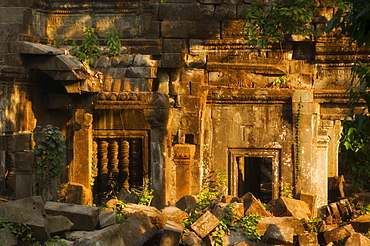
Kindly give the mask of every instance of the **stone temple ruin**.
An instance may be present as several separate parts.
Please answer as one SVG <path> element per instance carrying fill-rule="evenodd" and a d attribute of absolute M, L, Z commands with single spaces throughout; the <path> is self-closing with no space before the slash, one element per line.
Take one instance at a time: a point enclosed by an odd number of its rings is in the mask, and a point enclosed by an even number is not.
<path fill-rule="evenodd" d="M 0 189 L 3 195 L 19 198 L 32 196 L 33 172 L 33 153 L 23 151 L 33 147 L 33 132 L 36 126 L 54 125 L 61 129 L 66 141 L 67 169 L 61 180 L 83 188 L 83 195 L 74 202 L 91 203 L 104 199 L 100 194 L 108 190 L 108 182 L 113 180 L 121 188 L 133 188 L 143 185 L 144 179 L 149 179 L 154 190 L 154 205 L 174 204 L 182 195 L 199 193 L 203 179 L 212 171 L 220 170 L 226 173 L 228 178 L 227 189 L 229 194 L 240 196 L 249 191 L 265 202 L 279 197 L 286 187 L 297 185 L 296 191 L 315 195 L 317 209 L 328 203 L 327 179 L 338 175 L 338 146 L 341 129 L 341 121 L 348 112 L 348 96 L 345 92 L 351 80 L 350 67 L 357 57 L 368 62 L 370 49 L 358 49 L 346 40 L 337 41 L 334 37 L 325 35 L 314 42 L 299 36 L 290 37 L 282 46 L 270 46 L 265 49 L 256 49 L 244 43 L 245 34 L 240 21 L 250 5 L 248 0 L 125 0 L 94 1 L 66 0 L 39 1 L 33 0 L 2 0 L 0 5 L 0 171 L 2 178 Z M 119 57 L 97 56 L 89 71 L 63 47 L 56 48 L 55 44 L 64 40 L 83 40 L 83 27 L 95 27 L 102 41 L 106 32 L 113 25 L 121 32 L 123 48 Z M 333 16 L 333 8 L 322 7 L 313 25 L 320 32 L 324 32 L 325 22 Z M 287 86 L 269 86 L 280 78 L 287 78 Z M 92 187 L 92 162 L 98 174 Z M 297 159 L 297 134 L 300 139 L 300 160 Z M 300 130 L 295 126 L 299 118 Z"/>

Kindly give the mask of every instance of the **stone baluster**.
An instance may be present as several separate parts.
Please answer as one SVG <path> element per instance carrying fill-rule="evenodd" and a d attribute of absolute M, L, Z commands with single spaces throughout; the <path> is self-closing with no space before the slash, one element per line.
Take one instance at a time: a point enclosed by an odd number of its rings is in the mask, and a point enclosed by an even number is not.
<path fill-rule="evenodd" d="M 118 166 L 119 161 L 118 158 L 118 142 L 116 141 L 112 141 L 109 146 L 109 178 L 113 185 L 113 182 L 117 182 L 118 180 L 118 175 L 119 171 Z"/>
<path fill-rule="evenodd" d="M 100 195 L 100 200 L 101 202 L 107 199 L 104 194 L 104 193 L 108 192 L 108 174 L 109 176 L 108 163 L 109 159 L 108 158 L 108 149 L 109 143 L 106 141 L 101 141 L 98 147 L 99 159 L 99 166 L 98 164 L 99 169 L 100 187 L 101 187 L 99 197 Z"/>
<path fill-rule="evenodd" d="M 120 147 L 120 161 L 119 159 L 120 167 L 120 183 L 121 187 L 127 190 L 129 189 L 129 142 L 127 141 L 122 141 Z"/>

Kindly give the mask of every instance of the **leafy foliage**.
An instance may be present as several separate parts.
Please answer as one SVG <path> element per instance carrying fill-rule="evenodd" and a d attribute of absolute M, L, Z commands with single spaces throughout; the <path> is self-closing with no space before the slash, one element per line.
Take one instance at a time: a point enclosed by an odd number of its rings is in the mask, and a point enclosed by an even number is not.
<path fill-rule="evenodd" d="M 35 154 L 36 158 L 35 169 L 35 179 L 36 193 L 42 196 L 46 200 L 50 200 L 56 197 L 56 190 L 57 185 L 56 182 L 58 179 L 62 169 L 64 168 L 65 160 L 65 148 L 64 139 L 58 127 L 54 127 L 49 125 L 44 128 L 38 127 L 35 133 L 35 142 L 36 144 L 33 150 L 30 150 Z"/>
<path fill-rule="evenodd" d="M 333 29 L 338 29 L 339 32 L 337 37 L 340 38 L 344 36 L 351 37 L 352 41 L 356 41 L 357 44 L 360 48 L 364 45 L 368 46 L 370 43 L 370 2 L 367 0 L 337 0 L 331 4 L 338 8 L 334 16 L 328 23 L 326 30 L 329 34 Z"/>
<path fill-rule="evenodd" d="M 93 62 L 92 57 L 95 56 L 99 56 L 100 54 L 100 45 L 97 34 L 95 28 L 89 27 L 85 27 L 83 32 L 84 38 L 81 44 L 80 43 L 79 47 L 75 41 L 72 42 L 72 46 L 73 46 L 71 51 L 73 55 L 77 56 L 77 57 L 79 61 L 84 63 L 89 66 Z"/>
<path fill-rule="evenodd" d="M 225 185 L 227 181 L 225 172 L 219 171 L 211 172 L 211 175 L 207 177 L 203 183 L 203 189 L 196 195 L 199 200 L 194 209 L 191 210 L 187 209 L 190 217 L 181 222 L 185 227 L 184 234 L 185 236 L 190 226 L 196 221 L 207 211 L 211 210 L 220 200 L 225 193 Z M 230 234 L 232 230 L 237 230 L 242 229 L 249 241 L 260 241 L 261 237 L 256 227 L 261 216 L 256 214 L 251 213 L 248 215 L 240 217 L 233 215 L 232 209 L 235 207 L 235 203 L 231 203 L 226 209 L 224 218 L 218 218 L 220 223 L 211 233 L 213 241 L 213 245 L 219 246 L 224 245 L 224 240 L 225 235 Z M 216 175 L 215 179 L 212 175 Z M 186 245 L 182 243 L 181 245 Z"/>
<path fill-rule="evenodd" d="M 120 39 L 120 34 L 116 28 L 114 27 L 112 27 L 105 35 L 105 41 L 108 47 L 110 55 L 113 56 L 118 56 L 121 48 L 122 46 Z"/>
<path fill-rule="evenodd" d="M 148 180 L 146 180 L 143 186 L 142 186 L 138 189 L 131 189 L 131 191 L 137 195 L 138 195 L 139 199 L 139 205 L 145 205 L 149 206 L 153 198 L 153 189 L 150 188 L 150 181 Z"/>
<path fill-rule="evenodd" d="M 347 165 L 350 170 L 351 171 L 354 183 L 353 184 L 354 188 L 361 187 L 366 189 L 370 189 L 370 148 L 369 150 L 370 142 L 370 120 L 368 111 L 370 104 L 370 96 L 369 92 L 370 84 L 370 66 L 360 62 L 351 68 L 354 76 L 354 80 L 357 79 L 360 85 L 348 89 L 350 96 L 350 103 L 353 104 L 358 102 L 362 99 L 366 102 L 363 112 L 355 114 L 356 113 L 349 113 L 343 121 L 343 130 L 341 134 L 340 147 L 340 151 L 347 153 Z"/>
<path fill-rule="evenodd" d="M 251 9 L 246 14 L 242 22 L 247 32 L 247 43 L 259 47 L 266 47 L 269 42 L 279 42 L 283 41 L 286 35 L 299 34 L 305 36 L 312 35 L 316 35 L 316 34 L 313 28 L 310 24 L 314 17 L 314 13 L 317 9 L 316 5 L 313 1 L 301 0 L 277 0 L 273 1 L 257 0 L 251 5 Z"/>
<path fill-rule="evenodd" d="M 15 223 L 11 222 L 6 219 L 1 215 L 0 218 L 0 229 L 5 228 L 7 228 L 19 241 L 26 242 L 31 242 L 35 240 L 33 237 L 33 235 L 29 226 L 25 223 Z M 0 239 L 0 243 L 2 243 L 1 237 Z"/>

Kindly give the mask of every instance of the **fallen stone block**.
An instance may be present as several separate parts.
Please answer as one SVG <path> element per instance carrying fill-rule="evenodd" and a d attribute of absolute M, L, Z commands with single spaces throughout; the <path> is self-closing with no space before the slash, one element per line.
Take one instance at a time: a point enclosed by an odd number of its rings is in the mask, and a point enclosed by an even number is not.
<path fill-rule="evenodd" d="M 124 201 L 127 203 L 134 203 L 136 204 L 140 202 L 138 195 L 128 190 L 122 188 L 119 192 L 118 191 L 117 197 L 119 200 Z"/>
<path fill-rule="evenodd" d="M 323 233 L 326 243 L 333 242 L 343 239 L 352 235 L 356 233 L 355 232 L 351 224 L 349 224 L 332 230 L 326 231 Z"/>
<path fill-rule="evenodd" d="M 295 199 L 284 197 L 280 197 L 276 202 L 276 203 L 273 210 L 273 214 L 278 217 L 291 216 L 301 219 L 304 218 L 308 218 L 311 216 L 311 212 L 307 204 L 303 201 L 302 201 Z"/>
<path fill-rule="evenodd" d="M 226 215 L 230 213 L 231 216 L 239 217 L 239 218 L 244 216 L 244 207 L 243 203 L 232 203 L 232 204 L 220 202 L 216 205 L 215 205 L 211 212 L 212 212 L 213 215 L 220 219 L 224 219 Z"/>
<path fill-rule="evenodd" d="M 181 224 L 171 221 L 167 221 L 167 222 L 163 230 L 162 237 L 161 236 L 160 246 L 178 246 L 180 242 L 181 236 L 184 229 L 184 226 Z"/>
<path fill-rule="evenodd" d="M 83 238 L 90 233 L 92 233 L 92 231 L 69 231 L 64 233 L 64 237 L 66 240 L 75 241 L 81 238 Z"/>
<path fill-rule="evenodd" d="M 348 238 L 345 244 L 345 246 L 369 246 L 370 244 L 370 239 L 363 235 L 359 233 L 356 233 L 354 234 Z"/>
<path fill-rule="evenodd" d="M 235 231 L 236 230 L 232 230 L 229 232 L 231 233 L 224 236 L 224 245 L 234 245 L 241 242 L 248 241 L 248 239 L 245 234 L 243 229 L 240 228 Z"/>
<path fill-rule="evenodd" d="M 0 229 L 0 245 L 9 246 L 18 245 L 18 241 L 14 234 L 7 228 L 4 228 Z"/>
<path fill-rule="evenodd" d="M 60 215 L 53 216 L 51 215 L 49 216 L 47 216 L 47 221 L 50 234 L 59 234 L 63 232 L 68 231 L 72 228 L 73 224 L 67 217 Z"/>
<path fill-rule="evenodd" d="M 86 235 L 83 239 L 92 239 L 100 241 L 106 243 L 107 245 L 114 246 L 125 246 L 124 242 L 123 241 L 121 232 L 122 228 L 120 228 L 120 225 L 112 225 L 99 230 L 97 230 L 90 233 Z"/>
<path fill-rule="evenodd" d="M 151 222 L 149 217 L 145 213 L 141 212 L 135 212 L 119 226 L 120 230 L 125 246 L 139 246 L 144 244 L 149 239 L 157 233 L 157 228 Z"/>
<path fill-rule="evenodd" d="M 249 215 L 247 214 L 252 213 L 258 214 L 264 217 L 270 217 L 272 216 L 271 213 L 266 210 L 263 206 L 259 199 L 255 198 L 252 193 L 248 192 L 240 198 L 240 200 L 244 205 L 245 215 Z"/>
<path fill-rule="evenodd" d="M 216 227 L 220 224 L 220 221 L 217 219 L 218 218 L 208 211 L 206 213 L 201 216 L 198 220 L 191 225 L 191 229 L 195 232 L 202 238 L 206 236 L 209 233 Z"/>
<path fill-rule="evenodd" d="M 83 239 L 78 239 L 78 240 L 74 242 L 73 246 L 110 246 L 110 245 L 106 243 L 99 240 L 94 239 L 82 238 Z"/>
<path fill-rule="evenodd" d="M 238 203 L 242 202 L 238 197 L 231 195 L 224 195 L 221 200 L 221 202 L 227 203 L 231 203 L 235 202 Z"/>
<path fill-rule="evenodd" d="M 188 218 L 189 218 L 189 216 L 186 212 L 182 210 L 177 207 L 173 206 L 169 206 L 164 208 L 161 210 L 161 216 L 165 217 L 166 220 L 171 220 L 171 221 L 179 223 L 184 220 Z"/>
<path fill-rule="evenodd" d="M 342 221 L 346 221 L 350 219 L 352 216 L 353 212 L 352 207 L 348 200 L 349 199 L 342 199 L 337 202 L 337 203 L 341 217 Z"/>
<path fill-rule="evenodd" d="M 189 211 L 195 208 L 196 204 L 200 201 L 199 200 L 195 195 L 185 195 L 176 202 L 176 207 L 177 207 L 184 211 L 188 210 Z"/>
<path fill-rule="evenodd" d="M 305 232 L 305 233 L 298 235 L 298 245 L 301 246 L 320 246 L 318 242 L 318 238 L 317 233 L 311 232 Z"/>
<path fill-rule="evenodd" d="M 103 228 L 116 224 L 116 213 L 112 211 L 102 211 L 104 212 L 100 212 L 99 217 L 99 224 L 98 222 L 99 228 Z"/>
<path fill-rule="evenodd" d="M 270 224 L 267 229 L 263 237 L 262 241 L 263 243 L 280 244 L 284 245 L 287 244 L 293 244 L 293 239 L 294 229 L 290 227 L 287 226 Z"/>
<path fill-rule="evenodd" d="M 328 211 L 329 215 L 331 215 L 333 219 L 333 223 L 339 223 L 343 220 L 341 220 L 341 215 L 339 210 L 338 205 L 337 203 L 332 203 L 328 204 Z"/>
<path fill-rule="evenodd" d="M 62 215 L 68 218 L 74 224 L 71 230 L 79 230 L 83 231 L 84 230 L 88 231 L 90 230 L 94 230 L 99 220 L 99 208 L 97 207 L 86 206 L 74 204 L 61 203 L 55 202 L 48 202 L 45 204 L 45 208 L 48 214 L 53 215 Z"/>
<path fill-rule="evenodd" d="M 204 246 L 206 245 L 199 236 L 195 233 L 191 231 L 188 231 L 184 237 L 182 239 L 185 244 L 189 246 Z"/>
<path fill-rule="evenodd" d="M 344 186 L 344 179 L 343 175 L 341 176 L 329 177 L 328 180 L 328 200 L 332 202 L 334 202 L 338 200 L 338 198 L 340 198 L 345 197 Z"/>
<path fill-rule="evenodd" d="M 165 219 L 162 215 L 161 217 L 161 213 L 157 208 L 150 206 L 140 205 L 136 204 L 132 204 L 130 203 L 125 206 L 121 211 L 121 213 L 128 217 L 137 212 L 141 212 L 145 214 L 150 218 L 151 222 L 152 223 L 159 228 L 163 228 L 166 222 L 166 217 Z"/>
<path fill-rule="evenodd" d="M 45 241 L 50 239 L 50 233 L 47 224 L 47 220 L 45 216 L 44 200 L 39 196 L 34 196 L 36 197 L 31 197 L 3 203 L 0 203 L 0 212 L 7 221 L 16 223 L 21 224 L 27 224 L 30 228 L 33 234 L 34 238 L 40 241 Z"/>
<path fill-rule="evenodd" d="M 263 236 L 269 225 L 272 224 L 280 225 L 290 227 L 294 229 L 294 235 L 298 235 L 304 233 L 305 229 L 300 219 L 293 217 L 266 217 L 259 220 L 257 225 L 256 228 L 259 232 Z"/>
<path fill-rule="evenodd" d="M 352 220 L 350 223 L 353 227 L 356 232 L 365 233 L 367 233 L 370 229 L 370 215 L 366 214 L 365 215 L 361 215 L 358 217 Z"/>
<path fill-rule="evenodd" d="M 311 212 L 311 213 L 310 217 L 315 218 L 317 217 L 317 208 L 316 210 L 317 204 L 317 195 L 314 195 L 302 192 L 301 194 L 300 192 L 299 199 L 302 201 L 306 202 Z"/>

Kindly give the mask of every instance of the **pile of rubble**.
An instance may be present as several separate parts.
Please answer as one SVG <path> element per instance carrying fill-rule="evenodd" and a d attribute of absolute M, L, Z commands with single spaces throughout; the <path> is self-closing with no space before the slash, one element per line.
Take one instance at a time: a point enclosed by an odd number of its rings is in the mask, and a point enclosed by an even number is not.
<path fill-rule="evenodd" d="M 346 198 L 327 206 L 327 215 L 324 219 L 312 220 L 313 212 L 307 203 L 301 200 L 283 197 L 278 199 L 269 211 L 265 209 L 261 202 L 249 193 L 240 198 L 226 196 L 214 201 L 193 221 L 184 228 L 184 220 L 190 221 L 188 211 L 194 211 L 199 205 L 199 200 L 194 196 L 189 195 L 181 198 L 175 206 L 169 206 L 159 210 L 154 207 L 129 203 L 124 205 L 118 200 L 112 200 L 107 203 L 111 208 L 101 210 L 97 207 L 55 202 L 44 202 L 41 197 L 33 197 L 12 201 L 0 203 L 0 212 L 3 221 L 27 224 L 32 231 L 34 238 L 39 241 L 45 241 L 57 235 L 62 238 L 59 245 L 90 246 L 138 246 L 142 245 L 149 246 L 157 245 L 162 246 L 187 245 L 197 246 L 218 245 L 213 235 L 214 231 L 227 216 L 237 218 L 243 217 L 251 213 L 261 215 L 255 230 L 261 235 L 261 242 L 252 242 L 244 230 L 231 230 L 227 233 L 222 234 L 223 245 L 251 246 L 286 245 L 310 246 L 331 245 L 337 245 L 341 241 L 341 245 L 352 246 L 370 245 L 370 239 L 364 235 L 370 228 L 370 215 L 362 215 L 353 219 L 354 211 Z M 16 237 L 6 228 L 0 228 L 0 245 L 20 245 Z M 116 212 L 123 215 L 127 218 L 120 224 L 116 224 Z"/>

